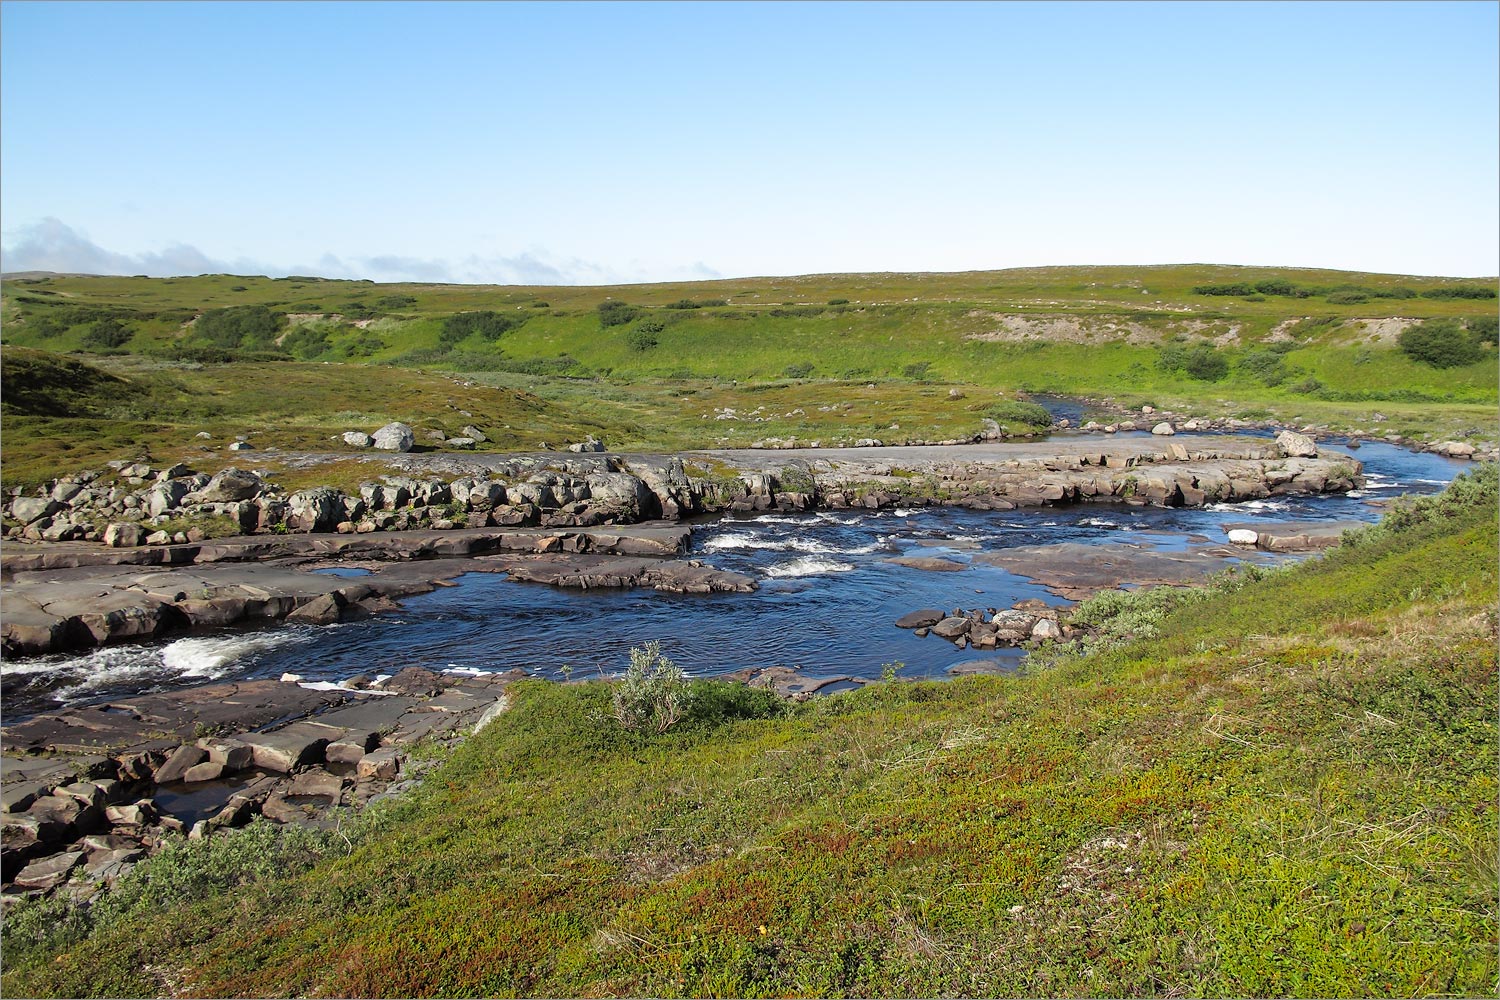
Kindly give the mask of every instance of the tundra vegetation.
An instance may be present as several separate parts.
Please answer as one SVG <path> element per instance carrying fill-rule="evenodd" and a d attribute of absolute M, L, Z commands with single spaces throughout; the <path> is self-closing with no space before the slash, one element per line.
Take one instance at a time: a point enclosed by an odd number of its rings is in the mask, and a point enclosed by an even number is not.
<path fill-rule="evenodd" d="M 885 682 L 795 705 L 731 683 L 677 679 L 649 649 L 637 654 L 640 710 L 620 714 L 621 688 L 604 682 L 517 685 L 512 709 L 450 753 L 418 790 L 321 833 L 261 825 L 201 842 L 182 841 L 138 867 L 87 909 L 25 903 L 7 914 L 3 987 L 8 995 L 1162 995 L 1474 995 L 1494 992 L 1497 924 L 1496 469 L 1485 465 L 1439 496 L 1405 504 L 1328 555 L 1283 569 L 1223 578 L 1199 589 L 1114 595 L 1080 606 L 1073 619 L 1095 635 L 1087 651 L 1055 648 L 1018 677 L 971 677 L 944 683 Z"/>
<path fill-rule="evenodd" d="M 341 432 L 399 420 L 451 435 L 483 410 L 499 449 L 557 447 L 583 430 L 620 449 L 669 451 L 693 447 L 741 447 L 771 439 L 827 444 L 961 439 L 982 430 L 985 408 L 1051 392 L 1175 410 L 1426 439 L 1491 437 L 1497 402 L 1495 281 L 1193 265 L 1166 267 L 1047 268 L 956 274 L 849 274 L 592 288 L 457 286 L 213 275 L 176 279 L 40 276 L 9 278 L 0 291 L 8 486 L 148 449 L 154 458 L 193 461 L 247 430 L 256 449 L 323 449 Z M 87 391 L 63 390 L 80 407 L 60 407 L 24 387 L 43 368 L 83 376 Z"/>
<path fill-rule="evenodd" d="M 1088 641 L 1035 654 L 1025 675 L 908 684 L 892 663 L 882 683 L 794 705 L 739 685 L 682 677 L 651 648 L 639 651 L 622 683 L 517 684 L 511 709 L 448 755 L 417 791 L 315 832 L 253 824 L 243 832 L 170 846 L 85 907 L 23 902 L 5 915 L 3 991 L 8 995 L 838 995 L 1491 994 L 1496 986 L 1496 471 L 1486 465 L 1439 497 L 1402 506 L 1328 555 L 1286 569 L 1229 576 L 1201 589 L 1108 595 L 1073 612 Z M 285 487 L 353 486 L 372 475 L 361 457 L 303 470 L 286 452 L 347 450 L 339 435 L 402 420 L 432 450 L 473 424 L 497 451 L 553 449 L 594 436 L 621 450 L 739 447 L 777 437 L 807 444 L 968 438 L 993 421 L 1008 435 L 1044 433 L 1051 416 L 1030 397 L 1047 393 L 1376 434 L 1493 440 L 1497 410 L 1495 281 L 1193 266 L 767 278 L 611 288 L 492 288 L 207 275 L 188 279 L 20 277 L 0 288 L 6 486 L 30 485 L 116 459 L 222 467 L 238 435 Z"/>

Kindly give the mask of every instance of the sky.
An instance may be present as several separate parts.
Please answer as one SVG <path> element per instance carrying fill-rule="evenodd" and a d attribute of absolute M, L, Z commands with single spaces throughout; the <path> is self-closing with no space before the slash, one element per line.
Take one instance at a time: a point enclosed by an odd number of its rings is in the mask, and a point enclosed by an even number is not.
<path fill-rule="evenodd" d="M 1468 277 L 1500 275 L 1500 3 L 1328 3 L 56 3 L 0 2 L 0 269 L 167 275 L 213 272 L 466 282 L 584 284 L 860 271 L 954 271 L 1069 264 L 1247 263 Z"/>

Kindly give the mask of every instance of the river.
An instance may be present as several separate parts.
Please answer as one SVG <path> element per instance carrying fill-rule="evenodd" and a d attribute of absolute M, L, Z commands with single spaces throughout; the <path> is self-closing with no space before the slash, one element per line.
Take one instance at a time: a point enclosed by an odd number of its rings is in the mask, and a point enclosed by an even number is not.
<path fill-rule="evenodd" d="M 608 676 L 625 668 L 630 648 L 658 639 L 665 653 L 696 677 L 773 664 L 799 668 L 808 679 L 880 677 L 886 664 L 900 664 L 903 677 L 939 677 L 976 654 L 893 627 L 894 618 L 917 608 L 1004 608 L 1029 597 L 1062 604 L 1037 584 L 993 566 L 971 561 L 977 552 L 1056 542 L 1128 542 L 1179 550 L 1196 538 L 1222 544 L 1224 523 L 1379 519 L 1371 500 L 1439 490 L 1469 464 L 1372 442 L 1355 451 L 1327 442 L 1323 451 L 1347 453 L 1363 461 L 1369 486 L 1348 496 L 1289 497 L 1196 509 L 1164 509 L 1111 503 L 989 512 L 940 507 L 718 518 L 695 523 L 692 557 L 758 578 L 760 589 L 754 594 L 676 595 L 645 591 L 580 591 L 510 581 L 498 574 L 467 573 L 455 585 L 404 600 L 399 612 L 363 621 L 324 627 L 292 625 L 256 630 L 219 630 L 140 645 L 111 646 L 82 654 L 34 658 L 0 664 L 6 717 L 215 680 L 299 675 L 307 682 L 336 682 L 357 674 L 390 674 L 408 665 L 451 671 L 501 671 L 516 667 L 546 678 Z M 935 572 L 889 563 L 898 556 L 935 556 L 967 565 L 961 572 Z M 1019 665 L 1019 650 L 985 652 L 984 657 Z"/>

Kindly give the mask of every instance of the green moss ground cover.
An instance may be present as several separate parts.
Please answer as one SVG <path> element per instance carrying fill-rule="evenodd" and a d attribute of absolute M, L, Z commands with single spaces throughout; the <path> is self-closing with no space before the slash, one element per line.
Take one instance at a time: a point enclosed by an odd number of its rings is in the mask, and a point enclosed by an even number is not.
<path fill-rule="evenodd" d="M 84 919 L 56 923 L 41 909 L 12 913 L 5 930 L 7 995 L 1012 995 L 1492 995 L 1496 987 L 1496 494 L 1490 466 L 1444 495 L 1402 511 L 1320 560 L 1163 599 L 1149 594 L 1083 610 L 1108 638 L 1093 654 L 1040 657 L 1026 676 L 912 684 L 897 681 L 781 709 L 753 693 L 709 684 L 688 721 L 653 737 L 619 729 L 605 683 L 518 685 L 511 710 L 454 752 L 413 796 L 320 837 L 261 828 L 201 844 L 182 844 L 136 873 Z"/>

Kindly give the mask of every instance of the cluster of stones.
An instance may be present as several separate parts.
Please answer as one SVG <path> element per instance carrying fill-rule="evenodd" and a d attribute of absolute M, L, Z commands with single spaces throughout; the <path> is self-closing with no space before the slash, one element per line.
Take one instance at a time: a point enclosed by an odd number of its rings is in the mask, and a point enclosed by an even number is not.
<path fill-rule="evenodd" d="M 1178 442 L 1167 444 L 1163 452 L 1124 456 L 1079 454 L 1040 461 L 958 464 L 933 469 L 922 492 L 913 492 L 913 480 L 883 466 L 820 476 L 821 497 L 826 506 L 884 507 L 899 503 L 935 502 L 983 510 L 1007 510 L 1023 507 L 1097 501 L 1169 507 L 1258 499 L 1281 494 L 1311 494 L 1348 491 L 1362 485 L 1359 462 L 1318 459 L 1316 445 L 1304 436 L 1285 431 L 1274 447 L 1267 447 L 1260 458 L 1223 458 L 1215 451 L 1195 451 Z"/>
<path fill-rule="evenodd" d="M 270 681 L 208 687 L 199 694 L 210 699 L 222 688 L 238 687 L 231 699 L 257 687 L 285 688 L 289 692 L 271 700 L 286 705 L 289 697 L 327 710 L 276 728 L 186 740 L 152 739 L 108 752 L 18 760 L 7 756 L 0 816 L 5 900 L 62 891 L 79 900 L 124 875 L 132 865 L 177 837 L 199 839 L 248 823 L 257 815 L 278 823 L 325 825 L 335 808 L 357 808 L 412 786 L 421 767 L 404 750 L 423 737 L 453 742 L 503 709 L 507 674 L 456 678 L 410 667 L 375 686 L 383 695 L 360 699 L 350 691 L 320 698 L 290 683 Z M 8 750 L 18 743 L 55 751 L 59 745 L 76 752 L 89 749 L 81 711 L 45 717 L 6 730 Z M 223 784 L 224 804 L 212 815 L 187 825 L 155 800 L 162 789 L 201 790 L 216 782 Z M 145 730 L 127 731 L 122 743 L 141 737 Z"/>
<path fill-rule="evenodd" d="M 327 487 L 287 493 L 250 471 L 230 467 L 211 477 L 180 464 L 158 470 L 139 463 L 119 467 L 117 481 L 106 485 L 96 471 L 60 479 L 30 494 L 12 489 L 4 507 L 7 536 L 39 541 L 99 541 L 114 547 L 178 544 L 201 541 L 206 533 L 200 526 L 169 530 L 172 522 L 228 521 L 239 533 L 328 532 L 348 533 L 497 526 L 576 527 L 678 517 L 728 502 L 718 498 L 721 484 L 692 482 L 677 458 L 634 475 L 603 459 L 555 461 L 561 468 L 541 468 L 538 461 L 508 463 L 496 472 L 522 481 L 465 476 L 451 480 L 385 476 L 380 483 L 362 483 L 357 496 Z"/>
<path fill-rule="evenodd" d="M 1089 433 L 1110 434 L 1148 430 L 1159 436 L 1172 436 L 1179 432 L 1217 433 L 1275 429 L 1279 424 L 1271 420 L 1249 420 L 1231 417 L 1216 418 L 1194 417 L 1146 406 L 1141 406 L 1139 420 L 1134 411 L 1110 421 L 1089 420 L 1075 429 Z M 1377 434 L 1356 432 L 1347 435 L 1340 433 L 1334 436 L 1349 438 L 1349 447 L 1358 449 L 1360 439 L 1381 441 L 1455 458 L 1480 462 L 1500 460 L 1500 448 L 1492 441 L 1478 445 L 1453 440 L 1427 441 L 1414 440 L 1395 432 Z M 1305 436 L 1327 436 L 1335 434 L 1327 425 L 1310 424 L 1302 427 L 1300 433 Z M 1072 429 L 1072 422 L 1065 418 L 1055 422 L 1054 428 L 1060 430 Z M 1387 419 L 1383 414 L 1375 413 L 1369 418 L 1377 424 Z"/>
<path fill-rule="evenodd" d="M 912 612 L 896 620 L 897 627 L 915 630 L 914 634 L 922 636 L 932 635 L 952 642 L 959 648 L 990 649 L 1021 646 L 1029 643 L 1072 638 L 1073 628 L 1059 624 L 1057 610 L 1035 600 L 1027 600 L 1007 609 L 955 609 L 951 612 L 934 609 L 924 609 Z"/>

